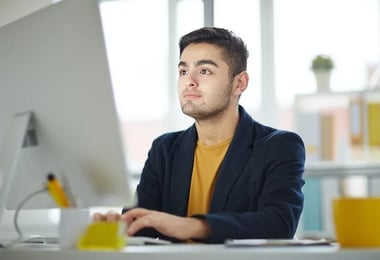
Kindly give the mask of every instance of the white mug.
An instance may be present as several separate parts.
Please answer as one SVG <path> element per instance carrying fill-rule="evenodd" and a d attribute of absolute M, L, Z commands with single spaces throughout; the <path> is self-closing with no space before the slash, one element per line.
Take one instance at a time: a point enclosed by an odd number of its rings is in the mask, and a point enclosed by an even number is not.
<path fill-rule="evenodd" d="M 60 248 L 65 249 L 75 249 L 77 242 L 79 238 L 83 233 L 90 222 L 90 213 L 88 209 L 64 208 L 66 209 L 61 209 L 60 215 L 59 232 L 59 240 Z"/>

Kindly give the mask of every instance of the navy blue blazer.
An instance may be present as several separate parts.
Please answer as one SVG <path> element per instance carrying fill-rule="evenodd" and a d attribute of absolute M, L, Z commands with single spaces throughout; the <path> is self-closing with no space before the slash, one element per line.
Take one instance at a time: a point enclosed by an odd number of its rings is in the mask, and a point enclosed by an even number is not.
<path fill-rule="evenodd" d="M 222 243 L 227 239 L 260 238 L 292 238 L 296 230 L 303 207 L 303 197 L 302 188 L 304 184 L 303 176 L 305 157 L 305 151 L 303 142 L 297 134 L 287 131 L 274 129 L 263 125 L 253 120 L 240 105 L 240 118 L 233 138 L 218 173 L 211 201 L 209 214 L 193 216 L 205 219 L 212 229 L 210 237 L 198 241 L 206 243 Z M 139 207 L 161 211 L 180 216 L 186 216 L 195 149 L 197 141 L 197 132 L 194 124 L 185 131 L 164 134 L 154 140 L 143 169 L 136 193 Z M 152 229 L 146 228 L 137 234 L 176 240 L 166 237 Z"/>

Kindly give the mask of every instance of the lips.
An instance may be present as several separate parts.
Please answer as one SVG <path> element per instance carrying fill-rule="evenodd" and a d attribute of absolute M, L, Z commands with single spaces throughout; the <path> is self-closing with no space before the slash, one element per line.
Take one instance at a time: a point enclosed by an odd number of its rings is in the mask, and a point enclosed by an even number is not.
<path fill-rule="evenodd" d="M 186 99 L 196 99 L 201 97 L 201 95 L 199 93 L 187 92 L 185 93 L 184 93 L 183 97 Z"/>

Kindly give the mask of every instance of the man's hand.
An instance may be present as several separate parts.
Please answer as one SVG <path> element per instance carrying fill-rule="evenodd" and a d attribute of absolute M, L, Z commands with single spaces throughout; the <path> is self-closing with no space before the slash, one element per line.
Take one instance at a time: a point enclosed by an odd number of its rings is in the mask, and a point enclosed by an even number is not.
<path fill-rule="evenodd" d="M 128 211 L 121 216 L 120 215 L 121 220 L 126 221 L 127 225 L 127 231 L 128 235 L 132 236 L 138 231 L 143 228 L 153 228 L 164 235 L 176 238 L 180 240 L 185 240 L 193 238 L 206 238 L 210 232 L 209 227 L 205 221 L 200 219 L 185 217 L 180 217 L 166 213 L 161 212 L 157 211 L 140 208 L 135 208 Z M 110 217 L 113 218 L 114 216 Z"/>
<path fill-rule="evenodd" d="M 125 221 L 127 225 L 127 235 L 132 236 L 141 229 L 150 227 L 167 236 L 176 238 L 180 240 L 187 240 L 192 238 L 196 238 L 200 239 L 205 238 L 209 235 L 210 229 L 206 222 L 201 219 L 186 217 L 180 217 L 170 214 L 157 211 L 140 208 L 135 208 L 128 211 L 122 215 L 114 211 L 110 211 L 104 214 L 100 213 L 95 213 L 93 216 L 93 221 L 96 222 L 107 221 L 105 222 Z"/>

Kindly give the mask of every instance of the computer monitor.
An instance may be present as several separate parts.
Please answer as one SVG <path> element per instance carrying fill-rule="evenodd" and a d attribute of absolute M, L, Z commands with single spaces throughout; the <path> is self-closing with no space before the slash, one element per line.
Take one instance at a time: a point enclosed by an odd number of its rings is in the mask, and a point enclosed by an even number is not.
<path fill-rule="evenodd" d="M 61 181 L 65 179 L 79 207 L 84 208 L 103 206 L 108 207 L 130 207 L 135 203 L 127 168 L 120 123 L 115 104 L 108 64 L 98 1 L 90 0 L 63 0 L 6 25 L 0 28 L 0 218 L 2 209 L 16 209 L 20 202 L 43 187 L 48 173 L 54 173 Z M 22 207 L 26 209 L 45 209 L 58 207 L 47 192 L 31 199 Z M 31 138 L 29 144 L 24 143 L 27 132 Z"/>

